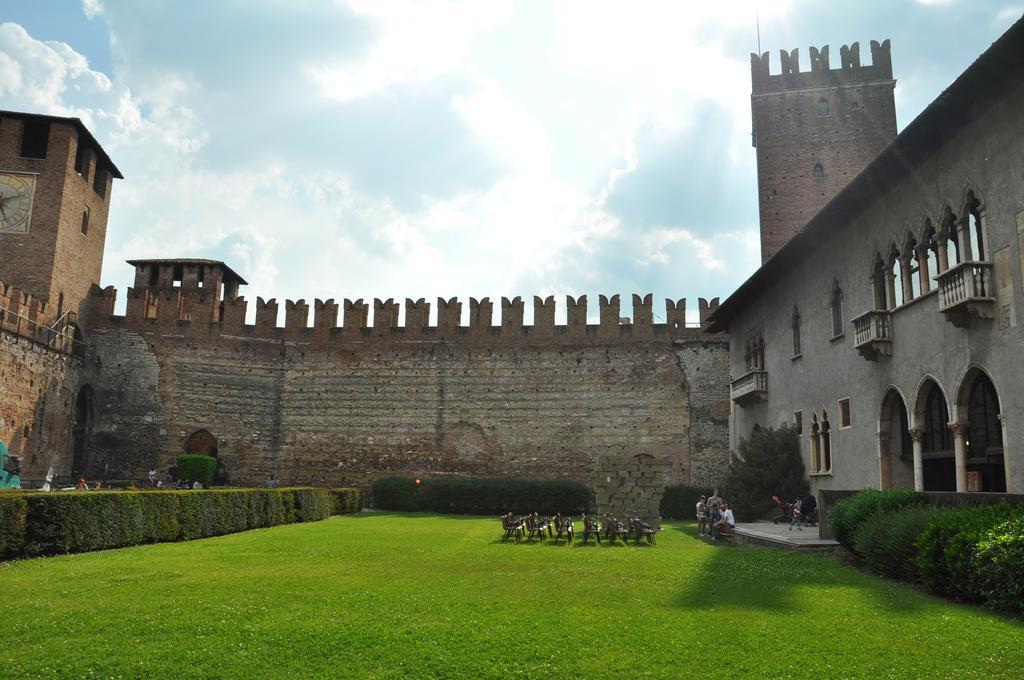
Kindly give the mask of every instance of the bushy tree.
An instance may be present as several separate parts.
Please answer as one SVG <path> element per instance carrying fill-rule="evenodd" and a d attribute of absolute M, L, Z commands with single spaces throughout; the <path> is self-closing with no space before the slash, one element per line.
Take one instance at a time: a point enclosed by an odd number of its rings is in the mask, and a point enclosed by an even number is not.
<path fill-rule="evenodd" d="M 777 429 L 755 428 L 749 439 L 741 439 L 738 455 L 733 456 L 728 473 L 721 487 L 722 495 L 732 506 L 738 521 L 752 521 L 766 516 L 773 507 L 772 496 L 777 494 L 782 500 L 791 502 L 796 496 L 806 496 L 809 492 L 798 437 L 794 428 L 788 426 Z"/>

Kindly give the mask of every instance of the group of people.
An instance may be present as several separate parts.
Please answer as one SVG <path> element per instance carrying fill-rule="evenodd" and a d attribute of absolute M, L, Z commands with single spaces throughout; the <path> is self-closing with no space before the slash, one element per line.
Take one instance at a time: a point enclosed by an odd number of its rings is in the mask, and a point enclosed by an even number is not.
<path fill-rule="evenodd" d="M 715 488 L 711 497 L 700 496 L 696 508 L 699 535 L 703 537 L 706 533 L 714 543 L 723 535 L 731 535 L 735 525 L 735 518 L 731 507 L 719 496 L 719 489 Z"/>
<path fill-rule="evenodd" d="M 816 507 L 816 501 L 813 495 L 809 495 L 804 497 L 797 496 L 790 508 L 790 522 L 789 529 L 791 532 L 794 526 L 801 531 L 804 523 L 813 524 Z"/>

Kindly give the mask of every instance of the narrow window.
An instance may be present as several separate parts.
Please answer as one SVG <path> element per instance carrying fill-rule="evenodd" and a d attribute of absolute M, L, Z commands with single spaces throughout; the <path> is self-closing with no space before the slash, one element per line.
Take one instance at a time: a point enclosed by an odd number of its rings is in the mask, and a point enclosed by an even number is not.
<path fill-rule="evenodd" d="M 795 411 L 793 415 L 794 415 L 794 427 L 798 436 L 803 436 L 802 417 L 802 411 Z"/>
<path fill-rule="evenodd" d="M 980 209 L 980 204 L 977 199 L 973 199 L 968 211 L 967 217 L 968 221 L 969 236 L 972 250 L 973 259 L 976 261 L 984 261 L 986 256 L 981 228 Z"/>
<path fill-rule="evenodd" d="M 793 344 L 793 351 L 794 357 L 801 356 L 801 321 L 798 309 L 794 307 L 792 322 Z"/>
<path fill-rule="evenodd" d="M 817 115 L 820 117 L 825 117 L 830 115 L 830 105 L 827 99 L 822 98 L 817 101 Z"/>
<path fill-rule="evenodd" d="M 920 279 L 921 265 L 920 259 L 921 253 L 916 240 L 911 239 L 907 246 L 906 252 L 907 256 L 909 283 L 908 287 L 910 296 L 908 300 L 915 299 L 921 295 L 921 283 Z"/>
<path fill-rule="evenodd" d="M 76 152 L 74 168 L 77 173 L 83 177 L 86 176 L 88 168 L 88 159 L 89 155 L 87 146 L 82 142 L 85 141 L 80 138 Z"/>
<path fill-rule="evenodd" d="M 814 166 L 812 175 L 814 179 L 823 179 L 825 175 L 824 170 L 822 164 L 819 163 Z"/>
<path fill-rule="evenodd" d="M 891 308 L 895 309 L 903 305 L 905 301 L 904 297 L 903 278 L 901 263 L 898 252 L 894 250 L 891 266 L 892 294 L 892 303 Z"/>
<path fill-rule="evenodd" d="M 149 265 L 149 285 L 154 286 L 158 285 L 159 281 L 159 266 L 155 263 Z"/>
<path fill-rule="evenodd" d="M 821 427 L 821 472 L 831 472 L 831 453 L 830 423 L 828 419 L 827 413 L 823 409 Z"/>
<path fill-rule="evenodd" d="M 81 221 L 81 233 L 88 236 L 90 214 L 90 210 L 88 206 L 86 206 L 83 211 Z"/>
<path fill-rule="evenodd" d="M 885 267 L 880 255 L 876 254 L 876 257 L 872 272 L 871 279 L 873 291 L 874 305 L 874 310 L 886 310 L 888 307 L 886 294 Z"/>
<path fill-rule="evenodd" d="M 840 429 L 843 429 L 851 427 L 851 415 L 850 398 L 845 398 L 838 401 L 840 420 Z"/>
<path fill-rule="evenodd" d="M 812 421 L 810 442 L 811 462 L 810 468 L 812 473 L 816 473 L 821 471 L 820 458 L 820 426 L 817 419 L 817 415 L 812 413 Z"/>
<path fill-rule="evenodd" d="M 102 198 L 104 198 L 105 194 L 108 174 L 106 169 L 98 167 L 97 168 L 94 174 L 93 186 L 94 192 Z"/>
<path fill-rule="evenodd" d="M 58 298 L 57 313 L 57 320 L 59 320 L 62 316 L 64 304 L 64 295 L 61 291 Z"/>
<path fill-rule="evenodd" d="M 843 311 L 842 307 L 843 301 L 843 294 L 837 279 L 834 283 L 831 299 L 832 332 L 833 338 L 840 337 L 843 333 Z"/>
<path fill-rule="evenodd" d="M 20 156 L 24 158 L 45 159 L 47 154 L 50 125 L 49 122 L 25 119 L 23 122 L 23 128 L 20 152 Z"/>

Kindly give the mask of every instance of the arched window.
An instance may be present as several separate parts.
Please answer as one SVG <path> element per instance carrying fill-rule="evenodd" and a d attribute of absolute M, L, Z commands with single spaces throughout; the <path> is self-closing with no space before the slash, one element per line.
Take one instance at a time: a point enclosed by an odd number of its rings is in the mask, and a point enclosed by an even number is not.
<path fill-rule="evenodd" d="M 960 250 L 959 240 L 957 237 L 957 230 L 955 217 L 950 209 L 947 206 L 945 217 L 942 223 L 942 229 L 939 237 L 941 242 L 944 240 L 946 244 L 947 264 L 950 269 L 962 261 Z"/>
<path fill-rule="evenodd" d="M 939 273 L 938 268 L 938 246 L 936 240 L 935 230 L 930 222 L 926 222 L 925 229 L 924 240 L 923 244 L 927 252 L 926 272 L 927 276 L 922 278 L 922 293 L 926 293 L 934 288 L 933 282 Z"/>
<path fill-rule="evenodd" d="M 186 443 L 185 450 L 187 454 L 196 454 L 216 457 L 218 452 L 217 439 L 211 433 L 204 429 L 197 431 L 190 436 Z"/>
<path fill-rule="evenodd" d="M 756 332 L 749 335 L 745 347 L 745 367 L 747 372 L 755 370 L 763 370 L 764 366 L 764 340 L 760 333 Z"/>
<path fill-rule="evenodd" d="M 801 322 L 800 315 L 797 307 L 794 307 L 792 321 L 793 345 L 793 351 L 794 357 L 801 355 L 801 339 L 800 334 L 801 330 L 800 326 Z"/>
<path fill-rule="evenodd" d="M 980 372 L 971 389 L 968 402 L 969 436 L 967 440 L 968 456 L 981 458 L 990 454 L 1001 455 L 1003 446 L 1002 435 L 1002 428 L 999 418 L 1000 409 L 994 387 L 986 375 Z"/>
<path fill-rule="evenodd" d="M 812 473 L 817 473 L 821 471 L 820 442 L 820 434 L 821 430 L 818 420 L 817 415 L 812 413 L 812 422 L 810 442 L 811 454 L 811 458 L 810 469 Z"/>
<path fill-rule="evenodd" d="M 830 104 L 826 98 L 820 98 L 817 103 L 817 115 L 821 117 L 830 116 Z"/>
<path fill-rule="evenodd" d="M 822 472 L 831 472 L 831 442 L 830 425 L 827 413 L 823 408 L 822 414 L 821 429 L 821 454 Z"/>
<path fill-rule="evenodd" d="M 987 256 L 982 232 L 981 209 L 980 203 L 973 193 L 969 194 L 966 218 L 969 233 L 972 257 L 976 261 L 984 261 Z"/>
<path fill-rule="evenodd" d="M 81 219 L 81 224 L 80 229 L 83 236 L 88 234 L 89 227 L 90 211 L 88 206 L 86 206 L 83 211 Z"/>
<path fill-rule="evenodd" d="M 830 300 L 832 327 L 832 335 L 834 338 L 843 334 L 843 295 L 838 280 L 835 280 Z"/>
<path fill-rule="evenodd" d="M 953 448 L 952 436 L 948 425 L 949 419 L 948 412 L 943 393 L 934 385 L 928 395 L 925 406 L 925 415 L 923 445 L 923 451 L 927 453 L 952 452 Z"/>
<path fill-rule="evenodd" d="M 825 176 L 824 170 L 822 164 L 819 163 L 814 165 L 812 175 L 814 179 L 823 179 Z"/>

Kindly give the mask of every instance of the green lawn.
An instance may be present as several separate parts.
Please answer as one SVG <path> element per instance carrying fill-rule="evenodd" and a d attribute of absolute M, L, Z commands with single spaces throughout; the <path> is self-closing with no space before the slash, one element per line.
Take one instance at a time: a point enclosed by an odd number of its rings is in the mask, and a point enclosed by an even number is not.
<path fill-rule="evenodd" d="M 668 526 L 655 547 L 576 547 L 498 543 L 499 520 L 426 515 L 362 514 L 196 541 L 0 564 L 3 587 L 1 674 L 5 677 L 71 676 L 261 677 L 735 677 L 1020 677 L 1024 664 L 1024 625 L 977 609 L 944 602 L 825 559 L 770 550 L 707 545 L 694 537 L 691 527 Z"/>

